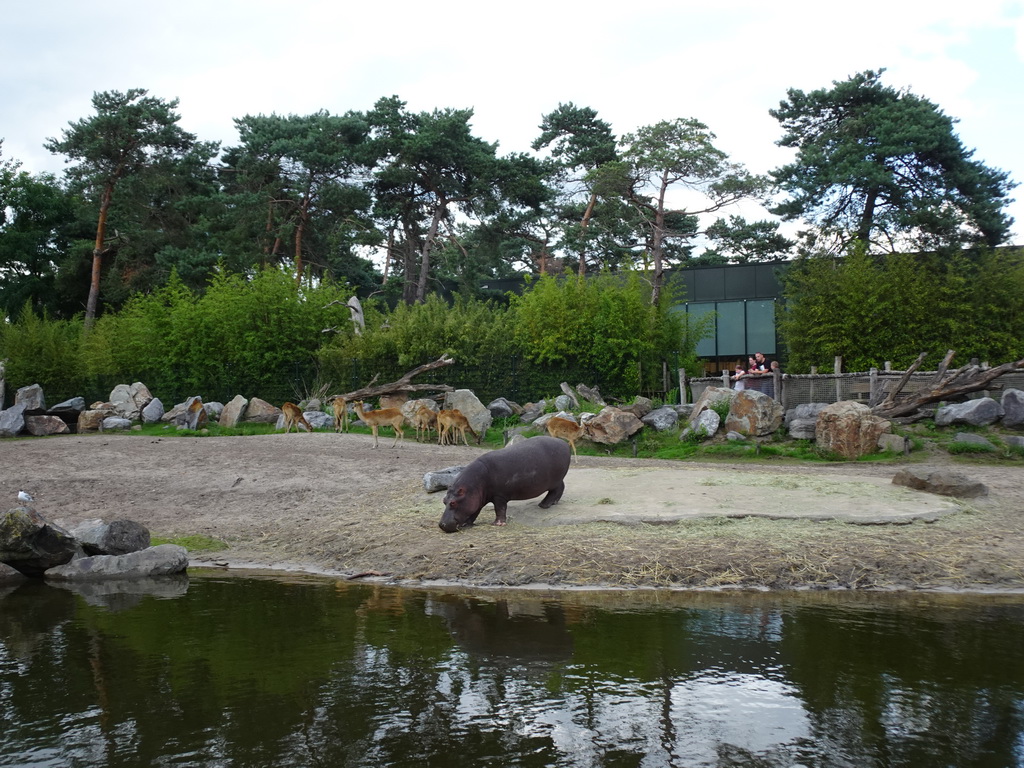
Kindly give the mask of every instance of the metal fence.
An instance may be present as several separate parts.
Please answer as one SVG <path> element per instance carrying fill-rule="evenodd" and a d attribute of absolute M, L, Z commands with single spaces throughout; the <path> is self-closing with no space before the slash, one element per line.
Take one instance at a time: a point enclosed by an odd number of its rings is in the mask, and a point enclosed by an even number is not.
<path fill-rule="evenodd" d="M 872 370 L 867 372 L 820 374 L 785 374 L 780 372 L 759 377 L 744 378 L 745 387 L 760 391 L 774 398 L 787 410 L 800 404 L 811 403 L 831 403 L 850 400 L 873 404 L 881 401 L 889 390 L 902 378 L 905 372 Z M 680 388 L 684 393 L 688 389 L 693 403 L 709 387 L 733 388 L 728 371 L 721 376 L 687 379 L 681 369 L 680 374 Z M 987 389 L 972 393 L 971 397 L 991 396 L 998 399 L 1006 388 L 1024 389 L 1024 372 L 1008 372 L 990 382 Z M 905 398 L 930 387 L 937 376 L 937 371 L 912 373 L 899 398 Z"/>

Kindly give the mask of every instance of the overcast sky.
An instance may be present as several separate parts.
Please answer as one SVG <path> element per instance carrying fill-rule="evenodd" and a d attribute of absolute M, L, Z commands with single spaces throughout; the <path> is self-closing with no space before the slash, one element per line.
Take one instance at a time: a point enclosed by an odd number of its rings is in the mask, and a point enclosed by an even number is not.
<path fill-rule="evenodd" d="M 594 108 L 618 135 L 661 120 L 693 116 L 719 136 L 719 147 L 757 173 L 786 163 L 790 154 L 776 146 L 781 128 L 768 113 L 793 88 L 813 90 L 867 69 L 887 68 L 883 82 L 927 97 L 960 122 L 957 131 L 978 159 L 1024 183 L 1024 0 L 861 0 L 857 3 L 657 0 L 630 3 L 520 0 L 508 3 L 391 0 L 387 2 L 197 0 L 157 3 L 140 0 L 39 0 L 30 3 L 1 0 L 3 33 L 0 37 L 0 134 L 4 158 L 20 160 L 28 172 L 59 171 L 64 161 L 41 147 L 46 138 L 59 136 L 70 121 L 90 116 L 93 92 L 140 87 L 165 100 L 178 98 L 182 126 L 202 139 L 237 143 L 233 119 L 248 114 L 302 114 L 369 109 L 379 97 L 397 95 L 414 111 L 473 107 L 475 135 L 499 145 L 499 152 L 528 151 L 542 116 L 564 102 Z M 1013 242 L 1024 245 L 1024 190 L 1009 210 L 1016 220 Z"/>

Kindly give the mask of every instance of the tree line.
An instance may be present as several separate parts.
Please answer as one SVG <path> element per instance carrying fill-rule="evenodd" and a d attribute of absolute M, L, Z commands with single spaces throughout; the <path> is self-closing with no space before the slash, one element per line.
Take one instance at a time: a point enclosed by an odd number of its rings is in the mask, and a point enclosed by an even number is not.
<path fill-rule="evenodd" d="M 926 98 L 882 84 L 882 71 L 868 71 L 811 93 L 792 89 L 772 114 L 784 132 L 778 144 L 794 149 L 794 160 L 764 176 L 752 174 L 716 146 L 713 132 L 695 117 L 666 120 L 619 136 L 593 109 L 564 103 L 540 119 L 533 153 L 499 154 L 497 144 L 474 135 L 469 108 L 411 112 L 397 96 L 379 99 L 370 110 L 302 115 L 248 115 L 235 119 L 239 142 L 225 148 L 181 129 L 176 101 L 154 97 L 143 89 L 93 94 L 93 114 L 75 121 L 43 145 L 69 163 L 62 176 L 21 172 L 16 159 L 0 159 L 0 306 L 10 318 L 26 305 L 65 319 L 83 311 L 87 327 L 106 308 L 121 308 L 133 294 L 164 286 L 174 271 L 185 286 L 202 292 L 218 268 L 241 274 L 269 265 L 289 265 L 298 281 L 344 280 L 365 297 L 378 292 L 392 302 L 419 303 L 444 284 L 480 297 L 482 281 L 525 273 L 574 272 L 581 275 L 639 267 L 648 270 L 656 304 L 668 268 L 699 263 L 737 263 L 842 253 L 854 243 L 871 252 L 946 251 L 1005 243 L 1012 221 L 1004 211 L 1014 184 L 1005 173 L 977 161 L 955 134 L 955 120 Z M 780 219 L 804 224 L 794 240 L 780 234 L 778 220 L 748 221 L 727 211 L 735 202 L 760 200 Z"/>
<path fill-rule="evenodd" d="M 181 130 L 176 102 L 135 90 L 94 94 L 93 114 L 72 122 L 45 146 L 68 161 L 63 175 L 29 174 L 0 154 L 0 308 L 7 320 L 0 335 L 0 355 L 19 384 L 74 378 L 99 396 L 107 379 L 153 379 L 177 393 L 206 382 L 251 380 L 248 393 L 286 381 L 352 377 L 351 360 L 364 360 L 369 368 L 448 353 L 467 361 L 508 353 L 538 368 L 572 364 L 614 382 L 616 393 L 651 389 L 665 359 L 691 360 L 698 329 L 681 328 L 666 307 L 674 295 L 667 277 L 674 266 L 787 260 L 786 311 L 778 324 L 791 369 L 830 363 L 833 353 L 874 366 L 934 346 L 998 360 L 1020 339 L 1020 256 L 991 248 L 1005 244 L 1013 220 L 1004 212 L 1015 184 L 1006 173 L 976 160 L 955 134 L 955 120 L 926 98 L 883 84 L 883 71 L 868 71 L 812 92 L 790 89 L 773 114 L 783 131 L 779 144 L 793 149 L 793 161 L 760 177 L 729 159 L 706 124 L 692 117 L 663 121 L 620 136 L 592 109 L 564 103 L 540 119 L 532 153 L 503 154 L 472 131 L 472 109 L 411 112 L 398 97 L 381 98 L 370 110 L 304 115 L 249 115 L 236 119 L 238 142 L 225 148 Z M 539 277 L 521 299 L 497 295 L 483 287 L 490 280 L 525 275 Z M 365 335 L 354 334 L 343 301 L 354 294 L 362 298 L 370 321 Z M 729 210 L 741 200 L 760 200 L 778 219 L 749 222 Z M 793 238 L 782 235 L 778 220 L 800 223 Z"/>

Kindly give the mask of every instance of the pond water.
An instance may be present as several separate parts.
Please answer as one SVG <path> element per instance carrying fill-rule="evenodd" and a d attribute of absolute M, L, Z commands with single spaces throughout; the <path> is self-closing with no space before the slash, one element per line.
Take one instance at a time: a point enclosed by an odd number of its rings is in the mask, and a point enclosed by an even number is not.
<path fill-rule="evenodd" d="M 299 575 L 210 571 L 150 583 L 85 585 L 69 589 L 36 582 L 0 589 L 0 766 L 418 766 L 1024 766 L 1024 596 L 825 593 L 505 592 L 393 588 Z"/>

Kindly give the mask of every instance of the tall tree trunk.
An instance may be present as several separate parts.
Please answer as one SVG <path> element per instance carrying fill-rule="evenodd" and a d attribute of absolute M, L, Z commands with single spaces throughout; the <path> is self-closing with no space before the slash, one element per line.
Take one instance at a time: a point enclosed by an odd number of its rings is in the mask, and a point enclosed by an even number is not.
<path fill-rule="evenodd" d="M 297 286 L 301 285 L 303 273 L 302 244 L 303 236 L 308 216 L 309 198 L 307 194 L 303 199 L 298 216 L 298 221 L 295 234 L 295 259 L 296 281 Z"/>
<path fill-rule="evenodd" d="M 416 293 L 415 303 L 422 303 L 425 299 L 429 276 L 431 251 L 438 232 L 440 222 L 446 209 L 446 202 L 442 199 L 435 208 L 430 227 L 423 245 L 420 262 L 420 270 Z"/>
<path fill-rule="evenodd" d="M 651 305 L 659 304 L 664 270 L 663 257 L 665 222 L 665 198 L 668 185 L 668 179 L 663 175 L 659 192 L 657 207 L 655 212 L 651 246 L 651 255 L 653 262 L 653 273 L 651 297 Z"/>
<path fill-rule="evenodd" d="M 877 202 L 878 190 L 875 186 L 867 191 L 865 203 L 865 207 L 861 215 L 856 236 L 858 241 L 866 247 L 869 246 L 874 214 Z"/>
<path fill-rule="evenodd" d="M 102 260 L 109 207 L 111 202 L 115 183 L 112 179 L 106 183 L 102 194 L 93 253 L 90 287 L 88 296 L 84 321 L 84 332 L 90 331 L 95 321 L 100 284 Z"/>
<path fill-rule="evenodd" d="M 587 230 L 596 204 L 597 196 L 595 192 L 592 192 L 581 223 L 581 227 L 584 243 Z M 585 276 L 586 265 L 585 254 L 585 247 L 581 247 L 579 258 L 579 277 Z"/>

